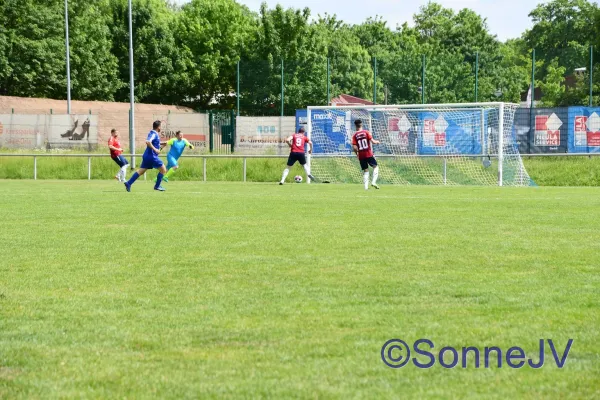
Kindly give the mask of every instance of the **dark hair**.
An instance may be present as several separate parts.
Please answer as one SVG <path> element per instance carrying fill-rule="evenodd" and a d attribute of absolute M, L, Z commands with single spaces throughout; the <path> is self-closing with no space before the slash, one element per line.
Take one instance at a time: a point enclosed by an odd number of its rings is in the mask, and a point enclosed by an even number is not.
<path fill-rule="evenodd" d="M 153 129 L 156 129 L 160 127 L 161 123 L 161 121 L 159 120 L 157 120 L 153 122 Z"/>
<path fill-rule="evenodd" d="M 298 133 L 303 133 L 305 132 L 305 128 L 304 127 L 300 127 L 298 131 Z"/>
<path fill-rule="evenodd" d="M 176 131 L 175 135 L 177 135 L 181 133 L 181 130 L 177 130 L 179 131 Z"/>
<path fill-rule="evenodd" d="M 362 120 L 358 119 L 354 121 L 354 123 L 356 127 L 358 127 L 362 126 Z"/>
<path fill-rule="evenodd" d="M 112 130 L 111 128 L 111 134 L 117 131 L 114 127 Z"/>

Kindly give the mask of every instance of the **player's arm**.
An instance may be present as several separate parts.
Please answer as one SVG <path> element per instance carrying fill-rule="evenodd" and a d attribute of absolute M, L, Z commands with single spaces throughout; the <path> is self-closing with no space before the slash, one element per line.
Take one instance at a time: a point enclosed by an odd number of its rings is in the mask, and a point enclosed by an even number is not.
<path fill-rule="evenodd" d="M 380 141 L 377 140 L 373 138 L 372 134 L 369 131 L 369 140 L 370 140 L 372 144 L 380 144 Z"/>
<path fill-rule="evenodd" d="M 118 147 L 113 146 L 112 141 L 109 141 L 108 144 L 109 149 L 115 151 L 124 151 L 120 148 L 116 148 Z"/>
<path fill-rule="evenodd" d="M 185 139 L 183 139 L 186 146 L 193 150 L 194 148 L 194 147 L 188 140 L 184 138 Z"/>
<path fill-rule="evenodd" d="M 156 154 L 158 154 L 160 153 L 160 149 L 155 148 L 152 144 L 152 141 L 150 136 L 149 136 L 146 141 L 146 143 L 147 147 L 152 149 Z"/>
<path fill-rule="evenodd" d="M 359 153 L 357 142 L 355 137 L 353 135 L 352 140 L 352 147 L 355 154 L 356 155 L 358 156 L 358 151 Z"/>
<path fill-rule="evenodd" d="M 313 146 L 313 144 L 311 140 L 309 139 L 307 139 L 308 147 L 309 145 L 308 152 L 310 154 L 312 154 Z"/>
<path fill-rule="evenodd" d="M 293 137 L 291 134 L 288 138 L 287 137 L 285 141 L 291 149 L 292 146 L 292 143 Z"/>

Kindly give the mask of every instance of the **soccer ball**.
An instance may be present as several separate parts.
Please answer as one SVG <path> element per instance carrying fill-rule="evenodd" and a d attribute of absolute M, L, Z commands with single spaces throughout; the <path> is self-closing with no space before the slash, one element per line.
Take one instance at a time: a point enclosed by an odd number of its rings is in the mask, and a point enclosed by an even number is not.
<path fill-rule="evenodd" d="M 295 182 L 297 183 L 301 183 L 303 180 L 302 176 L 298 175 L 294 177 Z"/>

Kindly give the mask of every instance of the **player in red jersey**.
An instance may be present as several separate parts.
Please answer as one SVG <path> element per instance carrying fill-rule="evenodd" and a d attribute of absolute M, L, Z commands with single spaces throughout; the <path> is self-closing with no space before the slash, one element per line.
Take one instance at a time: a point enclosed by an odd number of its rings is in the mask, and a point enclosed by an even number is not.
<path fill-rule="evenodd" d="M 361 168 L 364 172 L 363 179 L 365 190 L 368 190 L 369 174 L 368 166 L 373 167 L 373 177 L 371 185 L 376 189 L 380 189 L 377 184 L 378 174 L 379 171 L 377 162 L 373 154 L 372 144 L 379 144 L 380 142 L 374 139 L 371 133 L 367 130 L 362 129 L 362 120 L 356 120 L 355 123 L 356 131 L 352 138 L 353 149 L 359 160 Z"/>
<path fill-rule="evenodd" d="M 111 136 L 108 141 L 108 146 L 110 150 L 111 158 L 119 165 L 120 169 L 115 178 L 120 182 L 125 182 L 126 172 L 127 167 L 128 163 L 127 159 L 122 155 L 123 150 L 118 139 L 118 131 L 114 127 L 111 131 Z"/>
<path fill-rule="evenodd" d="M 290 146 L 291 150 L 286 167 L 283 172 L 282 178 L 279 184 L 283 185 L 291 167 L 298 161 L 303 166 L 307 176 L 310 180 L 316 180 L 310 173 L 310 171 L 306 162 L 305 151 L 305 146 L 308 142 L 309 148 L 309 154 L 311 154 L 313 145 L 311 140 L 304 134 L 305 132 L 304 128 L 300 128 L 298 132 L 290 136 L 286 139 L 286 143 Z"/>

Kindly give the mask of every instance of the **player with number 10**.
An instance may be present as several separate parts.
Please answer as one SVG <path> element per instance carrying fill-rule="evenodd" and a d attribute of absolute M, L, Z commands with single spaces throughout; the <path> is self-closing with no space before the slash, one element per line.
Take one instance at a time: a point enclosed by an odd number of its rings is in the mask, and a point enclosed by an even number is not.
<path fill-rule="evenodd" d="M 367 130 L 362 129 L 362 121 L 358 118 L 355 122 L 356 131 L 352 138 L 353 149 L 359 160 L 361 168 L 364 174 L 363 179 L 365 190 L 368 190 L 369 178 L 369 172 L 368 168 L 369 166 L 373 167 L 373 177 L 371 185 L 376 189 L 380 189 L 377 183 L 379 168 L 376 160 L 373 154 L 372 144 L 379 144 L 380 142 L 374 139 L 371 133 Z"/>

